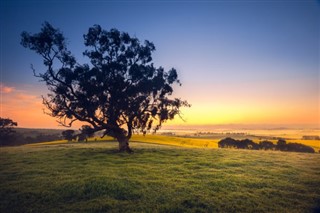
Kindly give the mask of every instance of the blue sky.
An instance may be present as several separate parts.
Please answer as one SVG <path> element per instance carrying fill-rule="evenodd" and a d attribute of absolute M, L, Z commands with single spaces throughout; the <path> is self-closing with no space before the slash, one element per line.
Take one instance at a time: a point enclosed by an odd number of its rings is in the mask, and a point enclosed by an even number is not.
<path fill-rule="evenodd" d="M 31 1 L 2 0 L 1 5 L 1 84 L 35 95 L 46 94 L 46 90 L 33 76 L 29 67 L 32 62 L 38 70 L 42 70 L 41 58 L 20 45 L 20 32 L 25 31 L 35 33 L 39 31 L 42 23 L 46 21 L 61 29 L 69 41 L 69 48 L 80 61 L 86 62 L 82 55 L 84 48 L 82 35 L 94 24 L 100 24 L 104 29 L 116 28 L 136 36 L 141 40 L 147 39 L 155 43 L 156 49 L 154 56 L 154 64 L 168 68 L 177 67 L 183 86 L 176 89 L 176 95 L 189 101 L 193 107 L 185 111 L 186 120 L 192 124 L 201 123 L 265 123 L 288 124 L 292 123 L 319 124 L 319 50 L 320 4 L 316 1 L 174 1 Z"/>

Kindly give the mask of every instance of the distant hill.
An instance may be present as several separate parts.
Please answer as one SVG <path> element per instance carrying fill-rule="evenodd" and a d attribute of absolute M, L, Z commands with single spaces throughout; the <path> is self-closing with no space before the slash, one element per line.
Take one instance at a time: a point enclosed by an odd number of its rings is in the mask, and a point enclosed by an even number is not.
<path fill-rule="evenodd" d="M 22 128 L 14 128 L 14 129 L 16 133 L 12 135 L 9 139 L 3 141 L 2 140 L 0 145 L 3 146 L 11 146 L 27 144 L 34 143 L 44 142 L 60 140 L 62 139 L 62 131 L 64 131 L 64 129 L 42 129 Z"/>
<path fill-rule="evenodd" d="M 24 135 L 25 137 L 29 136 L 32 137 L 36 135 L 42 134 L 49 135 L 53 135 L 51 134 L 57 135 L 55 134 L 61 135 L 62 131 L 64 131 L 64 129 L 44 129 L 28 128 L 15 128 L 15 131 L 20 134 Z"/>

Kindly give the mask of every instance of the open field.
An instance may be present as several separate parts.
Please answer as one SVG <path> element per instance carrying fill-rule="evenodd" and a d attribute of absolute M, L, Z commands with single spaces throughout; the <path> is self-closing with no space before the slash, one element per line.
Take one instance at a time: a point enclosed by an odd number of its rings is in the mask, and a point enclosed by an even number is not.
<path fill-rule="evenodd" d="M 154 135 L 148 135 L 144 136 L 140 135 L 134 135 L 132 139 L 132 141 L 136 141 L 143 142 L 160 144 L 169 145 L 173 145 L 187 147 L 214 148 L 218 148 L 218 142 L 222 139 L 226 137 L 227 136 L 223 136 L 218 138 L 211 139 L 213 138 L 191 137 L 174 137 L 170 136 Z M 320 148 L 320 140 L 308 140 L 296 139 L 292 139 L 287 141 L 287 142 L 296 143 L 300 143 L 305 145 L 310 146 L 315 149 L 316 152 L 319 152 Z M 251 139 L 258 144 L 260 140 L 259 140 L 255 138 L 245 137 L 239 139 L 247 138 Z M 269 140 L 275 144 L 277 143 L 277 140 Z M 229 136 L 234 138 L 237 139 L 239 138 L 234 135 Z"/>
<path fill-rule="evenodd" d="M 133 135 L 131 141 L 135 142 L 142 142 L 155 144 L 170 145 L 183 147 L 196 148 L 218 148 L 218 142 L 227 136 L 221 136 L 217 138 L 203 137 L 174 136 L 154 135 L 145 135 L 147 136 L 139 135 Z M 293 139 L 286 142 L 299 143 L 304 144 L 310 146 L 315 149 L 316 152 L 319 152 L 320 148 L 320 140 L 309 140 Z M 39 145 L 60 144 L 67 143 L 66 139 L 60 141 L 46 142 L 34 144 L 29 144 L 29 146 Z M 101 138 L 97 137 L 99 138 L 89 139 L 89 141 L 113 141 L 113 139 L 109 137 Z M 255 141 L 253 142 L 259 143 L 259 139 L 247 137 Z M 277 140 L 269 140 L 276 144 Z M 234 134 L 232 138 L 239 139 Z"/>
<path fill-rule="evenodd" d="M 175 212 L 314 212 L 320 210 L 320 154 L 287 153 L 272 151 L 260 151 L 194 148 L 187 148 L 147 143 L 133 142 L 134 154 L 116 153 L 117 143 L 111 141 L 107 142 L 97 142 L 86 143 L 65 143 L 48 145 L 26 146 L 1 148 L 0 159 L 0 212 Z M 168 143 L 171 139 L 153 137 L 156 143 Z M 144 136 L 136 136 L 136 141 Z"/>

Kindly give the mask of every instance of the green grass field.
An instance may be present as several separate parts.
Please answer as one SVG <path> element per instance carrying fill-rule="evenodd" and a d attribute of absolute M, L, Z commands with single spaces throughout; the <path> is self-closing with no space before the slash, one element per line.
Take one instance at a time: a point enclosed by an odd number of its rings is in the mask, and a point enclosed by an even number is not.
<path fill-rule="evenodd" d="M 182 143 L 178 139 L 166 138 L 145 137 L 145 143 L 135 142 L 131 143 L 135 154 L 118 153 L 116 142 L 63 143 L 1 148 L 0 157 L 0 212 L 314 212 L 320 210 L 320 154 L 287 153 L 274 151 L 259 151 L 220 149 L 194 148 L 152 144 L 150 143 L 173 143 Z M 143 136 L 138 136 L 132 140 L 138 140 Z"/>

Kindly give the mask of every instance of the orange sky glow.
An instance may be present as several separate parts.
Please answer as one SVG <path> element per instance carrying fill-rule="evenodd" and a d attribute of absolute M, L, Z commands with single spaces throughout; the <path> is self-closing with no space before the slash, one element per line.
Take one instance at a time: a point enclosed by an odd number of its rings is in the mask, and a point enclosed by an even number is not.
<path fill-rule="evenodd" d="M 293 97 L 286 93 L 273 95 L 268 97 L 265 93 L 262 98 L 257 94 L 249 94 L 238 90 L 238 94 L 228 94 L 228 91 L 224 91 L 224 95 L 220 94 L 216 94 L 215 100 L 211 100 L 203 94 L 203 98 L 195 93 L 189 96 L 191 100 L 187 100 L 192 104 L 192 108 L 186 108 L 182 109 L 183 121 L 178 117 L 164 124 L 164 129 L 166 125 L 204 125 L 227 124 L 259 124 L 282 125 L 294 124 L 302 126 L 308 126 L 319 127 L 319 105 L 318 100 L 313 97 L 304 96 L 304 98 L 297 102 Z M 18 127 L 39 128 L 64 128 L 57 123 L 55 119 L 44 113 L 45 108 L 42 103 L 42 99 L 40 95 L 33 94 L 30 92 L 3 85 L 1 85 L 1 117 L 8 117 L 18 122 Z M 73 128 L 79 128 L 82 124 L 80 122 L 73 124 Z M 182 88 L 179 88 L 179 92 L 183 97 Z M 45 95 L 46 91 L 41 92 Z"/>

